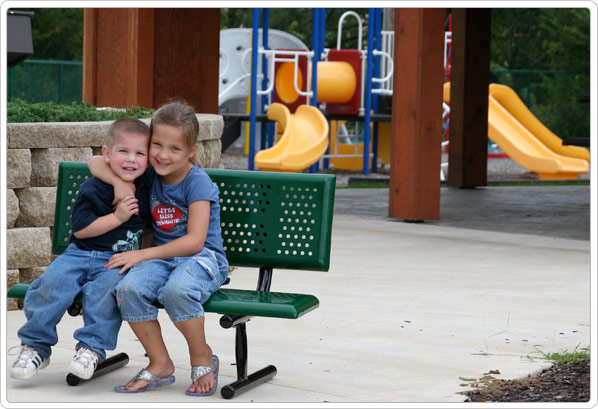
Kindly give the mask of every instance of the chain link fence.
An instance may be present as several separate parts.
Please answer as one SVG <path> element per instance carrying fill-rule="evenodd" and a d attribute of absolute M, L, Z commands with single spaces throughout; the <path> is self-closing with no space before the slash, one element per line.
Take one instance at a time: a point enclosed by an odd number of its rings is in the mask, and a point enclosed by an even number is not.
<path fill-rule="evenodd" d="M 589 97 L 589 74 L 569 71 L 541 70 L 492 69 L 490 73 L 490 81 L 510 86 L 519 96 L 528 108 L 550 129 L 561 137 L 589 137 L 590 114 L 588 101 Z M 82 102 L 82 71 L 83 65 L 81 61 L 66 61 L 36 60 L 30 59 L 15 67 L 8 69 L 8 102 L 18 98 L 31 103 L 42 102 L 54 102 L 68 105 Z"/>
<path fill-rule="evenodd" d="M 17 66 L 8 69 L 7 97 L 9 102 L 15 99 L 21 99 L 31 103 L 44 102 L 54 102 L 69 105 L 75 102 L 79 104 L 82 100 L 82 73 L 83 63 L 79 61 L 36 60 L 32 59 L 23 62 Z"/>

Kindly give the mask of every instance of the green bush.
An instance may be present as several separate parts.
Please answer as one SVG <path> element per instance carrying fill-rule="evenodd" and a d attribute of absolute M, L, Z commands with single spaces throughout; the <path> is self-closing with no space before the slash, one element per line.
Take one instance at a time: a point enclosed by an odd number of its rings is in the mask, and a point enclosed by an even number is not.
<path fill-rule="evenodd" d="M 73 103 L 70 105 L 63 105 L 52 102 L 36 103 L 29 103 L 18 98 L 7 104 L 7 123 L 36 122 L 76 122 L 99 121 L 106 121 L 113 120 L 125 117 L 142 118 L 149 118 L 152 114 L 153 110 L 140 107 L 115 111 L 99 110 L 95 107 L 91 105 L 82 103 Z"/>

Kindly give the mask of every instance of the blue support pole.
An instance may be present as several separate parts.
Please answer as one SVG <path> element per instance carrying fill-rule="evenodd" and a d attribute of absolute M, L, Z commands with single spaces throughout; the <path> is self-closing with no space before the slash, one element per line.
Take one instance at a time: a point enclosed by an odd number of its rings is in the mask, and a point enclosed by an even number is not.
<path fill-rule="evenodd" d="M 324 50 L 325 46 L 325 39 L 326 17 L 326 8 L 320 8 L 319 27 L 319 55 L 321 55 Z M 329 166 L 330 161 L 328 157 L 323 160 L 323 168 L 328 170 Z M 326 150 L 326 154 L 330 154 L 330 143 Z M 328 121 L 329 128 L 330 130 L 330 121 Z M 330 139 L 330 132 L 329 137 Z"/>
<path fill-rule="evenodd" d="M 253 8 L 253 15 L 252 38 L 251 80 L 250 93 L 250 135 L 249 142 L 248 165 L 248 170 L 254 170 L 255 140 L 256 117 L 257 75 L 258 38 L 259 32 L 259 9 Z"/>
<path fill-rule="evenodd" d="M 366 81 L 365 100 L 364 135 L 363 164 L 363 174 L 369 174 L 369 154 L 370 136 L 371 106 L 372 73 L 373 57 L 373 40 L 374 24 L 368 24 L 367 45 L 368 43 L 367 56 Z M 369 19 L 374 20 L 374 9 L 369 7 L 368 12 Z"/>
<path fill-rule="evenodd" d="M 317 63 L 319 60 L 319 27 L 319 15 L 320 17 L 319 9 L 313 9 L 312 16 L 312 48 L 314 52 L 314 56 L 312 60 L 312 88 L 313 96 L 311 100 L 311 105 L 316 107 L 318 106 L 317 99 Z"/>
<path fill-rule="evenodd" d="M 317 67 L 320 55 L 319 49 L 320 49 L 319 27 L 320 15 L 319 9 L 315 8 L 312 12 L 312 47 L 314 54 L 312 61 L 312 90 L 313 96 L 309 104 L 317 108 L 318 107 L 317 96 Z M 315 173 L 318 169 L 318 163 L 316 162 L 315 164 L 311 165 L 309 169 L 311 173 Z"/>
<path fill-rule="evenodd" d="M 269 49 L 268 42 L 269 16 L 269 9 L 262 9 L 262 45 L 265 50 Z M 267 141 L 268 126 L 263 121 L 260 125 L 261 139 L 261 150 L 270 147 Z M 263 76 L 262 85 L 262 89 L 267 89 L 268 83 L 268 73 L 267 60 L 265 54 L 262 57 L 262 72 Z M 260 105 L 260 113 L 264 114 L 267 103 L 268 97 L 267 95 L 262 95 Z"/>
<path fill-rule="evenodd" d="M 375 36 L 374 48 L 381 51 L 382 10 L 376 7 L 375 12 L 374 30 Z M 378 152 L 378 141 L 379 123 L 375 122 L 373 126 L 373 134 L 372 149 L 373 153 L 372 166 L 372 172 L 377 174 Z M 374 60 L 374 77 L 379 78 L 381 69 L 380 64 L 381 56 L 376 56 Z M 373 112 L 377 114 L 379 111 L 379 94 L 373 94 Z M 380 88 L 379 83 L 375 88 Z"/>
<path fill-rule="evenodd" d="M 324 51 L 325 45 L 325 36 L 326 14 L 326 9 L 324 8 L 320 8 L 319 26 L 320 28 L 320 38 L 319 42 L 320 48 L 320 53 Z"/>

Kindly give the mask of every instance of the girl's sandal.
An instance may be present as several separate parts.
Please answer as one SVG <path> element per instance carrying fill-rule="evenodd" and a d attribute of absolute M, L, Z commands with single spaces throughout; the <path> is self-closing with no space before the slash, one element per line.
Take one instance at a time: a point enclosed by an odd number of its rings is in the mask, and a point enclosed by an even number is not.
<path fill-rule="evenodd" d="M 190 396 L 210 396 L 216 391 L 218 382 L 219 360 L 217 356 L 213 354 L 212 359 L 212 366 L 193 366 L 191 372 L 191 379 L 194 385 L 195 385 L 198 380 L 204 376 L 210 373 L 214 373 L 214 384 L 212 388 L 208 392 L 204 393 L 199 393 L 186 391 L 185 393 Z"/>
<path fill-rule="evenodd" d="M 137 393 L 142 392 L 171 384 L 175 382 L 175 376 L 171 375 L 167 377 L 161 378 L 153 374 L 146 369 L 143 369 L 125 385 L 119 386 L 114 389 L 115 392 L 122 393 Z M 148 385 L 143 388 L 133 390 L 129 389 L 126 389 L 126 386 L 138 380 L 142 380 L 150 382 Z"/>

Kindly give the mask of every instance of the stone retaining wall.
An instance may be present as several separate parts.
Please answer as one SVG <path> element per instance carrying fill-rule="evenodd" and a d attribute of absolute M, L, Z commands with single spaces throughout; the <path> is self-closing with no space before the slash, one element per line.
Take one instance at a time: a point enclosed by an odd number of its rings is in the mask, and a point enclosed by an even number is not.
<path fill-rule="evenodd" d="M 17 283 L 39 277 L 54 258 L 51 253 L 51 248 L 58 167 L 59 161 L 87 161 L 93 154 L 101 154 L 101 147 L 104 143 L 106 131 L 111 121 L 97 122 L 57 123 L 15 123 L 7 124 L 7 175 L 6 208 L 7 232 L 6 236 L 7 288 Z M 200 143 L 199 156 L 204 167 L 209 168 L 220 168 L 221 146 L 221 137 L 224 124 L 221 116 L 209 114 L 198 114 L 200 129 Z M 19 308 L 17 300 L 8 299 L 7 306 L 10 311 Z M 143 120 L 149 124 L 149 119 Z"/>

